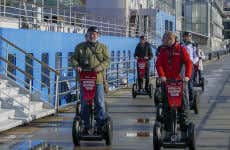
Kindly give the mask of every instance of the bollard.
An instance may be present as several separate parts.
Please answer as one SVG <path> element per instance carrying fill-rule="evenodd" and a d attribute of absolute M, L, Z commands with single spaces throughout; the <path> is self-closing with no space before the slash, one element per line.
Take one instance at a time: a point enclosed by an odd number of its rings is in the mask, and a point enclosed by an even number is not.
<path fill-rule="evenodd" d="M 209 60 L 211 60 L 212 56 L 212 53 L 209 53 L 208 58 L 209 56 Z"/>

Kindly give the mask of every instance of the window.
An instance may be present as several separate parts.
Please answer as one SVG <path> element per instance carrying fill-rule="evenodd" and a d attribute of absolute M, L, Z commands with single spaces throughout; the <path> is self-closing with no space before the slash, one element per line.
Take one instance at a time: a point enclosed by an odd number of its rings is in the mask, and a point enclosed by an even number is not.
<path fill-rule="evenodd" d="M 69 52 L 68 55 L 68 68 L 69 66 L 68 72 L 68 76 L 71 76 L 72 78 L 73 74 L 73 69 L 69 69 L 73 67 L 72 62 L 72 58 L 74 54 L 73 52 Z"/>
<path fill-rule="evenodd" d="M 165 31 L 173 31 L 173 22 L 168 20 L 165 20 Z"/>
<path fill-rule="evenodd" d="M 33 67 L 33 60 L 28 56 L 33 56 L 33 54 L 32 53 L 28 53 L 25 57 L 25 62 L 26 60 L 25 67 L 25 72 L 30 75 L 33 76 L 33 70 L 34 72 Z M 25 77 L 25 82 L 26 84 L 25 86 L 28 90 L 29 88 L 30 80 L 31 79 L 26 76 Z M 33 79 L 31 82 L 32 86 L 33 84 Z"/>
<path fill-rule="evenodd" d="M 173 31 L 173 22 L 171 21 L 169 21 L 169 30 L 172 31 Z"/>
<path fill-rule="evenodd" d="M 16 55 L 14 54 L 8 54 L 8 60 L 12 65 L 10 65 L 8 63 L 7 68 L 7 76 L 14 80 L 17 80 L 15 78 L 16 74 L 16 70 L 14 66 L 11 66 L 14 65 L 16 65 Z"/>
<path fill-rule="evenodd" d="M 168 20 L 165 20 L 165 31 L 168 31 L 169 29 L 169 25 Z"/>
<path fill-rule="evenodd" d="M 123 50 L 123 54 L 122 58 L 123 56 L 123 61 L 125 61 L 127 59 L 126 52 L 127 51 Z"/>
<path fill-rule="evenodd" d="M 42 73 L 41 75 L 42 81 L 42 88 L 47 87 L 51 86 L 50 85 L 50 81 L 49 76 L 50 78 L 50 72 L 48 68 L 42 65 L 41 69 Z M 48 53 L 43 53 L 42 56 L 42 62 L 48 65 L 49 63 L 49 57 Z"/>
<path fill-rule="evenodd" d="M 57 52 L 55 56 L 55 68 L 58 69 L 62 68 L 62 53 L 61 52 Z"/>
<path fill-rule="evenodd" d="M 112 64 L 111 68 L 114 69 L 115 67 L 116 66 L 112 63 L 115 61 L 115 52 L 113 50 L 111 53 L 111 60 Z"/>

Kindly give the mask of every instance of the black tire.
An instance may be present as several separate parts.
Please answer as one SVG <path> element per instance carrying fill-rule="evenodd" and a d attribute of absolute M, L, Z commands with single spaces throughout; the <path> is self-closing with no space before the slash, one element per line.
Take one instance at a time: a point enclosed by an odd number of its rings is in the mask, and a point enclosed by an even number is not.
<path fill-rule="evenodd" d="M 108 113 L 108 104 L 106 100 L 105 103 L 105 112 Z"/>
<path fill-rule="evenodd" d="M 80 127 L 81 121 L 79 116 L 75 116 L 73 121 L 72 132 L 72 136 L 73 142 L 75 146 L 79 146 L 80 144 Z"/>
<path fill-rule="evenodd" d="M 152 99 L 153 95 L 153 85 L 151 84 L 150 83 L 149 88 L 148 95 L 149 93 L 149 98 Z"/>
<path fill-rule="evenodd" d="M 160 150 L 161 148 L 160 133 L 158 133 L 162 130 L 159 128 L 161 128 L 159 123 L 155 123 L 154 125 L 153 132 L 153 149 L 156 150 Z"/>
<path fill-rule="evenodd" d="M 190 123 L 188 127 L 188 144 L 189 150 L 196 150 L 196 146 L 195 135 L 195 128 L 193 123 Z"/>
<path fill-rule="evenodd" d="M 105 137 L 106 145 L 108 146 L 112 145 L 113 133 L 113 124 L 112 120 L 108 115 L 106 122 L 105 133 Z"/>
<path fill-rule="evenodd" d="M 199 94 L 200 93 L 196 92 L 194 94 L 194 99 L 193 104 L 194 102 L 193 106 L 194 104 L 194 110 L 195 114 L 198 114 L 199 113 L 200 105 L 200 101 Z"/>
<path fill-rule="evenodd" d="M 163 121 L 163 108 L 162 104 L 158 104 L 157 107 L 156 120 L 157 121 L 162 123 Z"/>
<path fill-rule="evenodd" d="M 132 91 L 132 98 L 136 98 L 136 84 L 133 84 Z"/>
<path fill-rule="evenodd" d="M 154 98 L 155 106 L 156 106 L 160 103 L 161 95 L 160 87 L 159 87 L 155 89 L 154 92 Z"/>
<path fill-rule="evenodd" d="M 80 116 L 81 108 L 81 106 L 80 101 L 77 101 L 76 108 L 76 114 L 75 112 L 76 116 Z"/>

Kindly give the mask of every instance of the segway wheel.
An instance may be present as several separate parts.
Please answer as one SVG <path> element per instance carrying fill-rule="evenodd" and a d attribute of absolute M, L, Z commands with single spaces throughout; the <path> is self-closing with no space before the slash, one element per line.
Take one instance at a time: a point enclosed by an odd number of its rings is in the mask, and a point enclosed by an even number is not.
<path fill-rule="evenodd" d="M 108 104 L 106 100 L 105 102 L 105 111 L 107 114 L 108 110 Z"/>
<path fill-rule="evenodd" d="M 105 137 L 106 145 L 109 146 L 112 144 L 113 132 L 113 125 L 112 120 L 109 116 L 106 121 Z"/>
<path fill-rule="evenodd" d="M 76 116 L 80 116 L 81 108 L 81 106 L 80 101 L 77 101 L 76 108 Z"/>
<path fill-rule="evenodd" d="M 160 139 L 161 133 L 161 128 L 159 123 L 157 123 L 154 125 L 153 132 L 153 146 L 154 150 L 160 150 L 161 148 L 161 143 Z"/>
<path fill-rule="evenodd" d="M 132 97 L 135 98 L 136 98 L 136 94 L 137 96 L 136 91 L 136 84 L 133 84 L 132 91 Z"/>
<path fill-rule="evenodd" d="M 154 98 L 155 106 L 157 106 L 159 104 L 160 100 L 160 96 L 161 92 L 160 91 L 160 87 L 159 87 L 155 89 L 154 94 Z"/>
<path fill-rule="evenodd" d="M 151 84 L 150 83 L 149 88 L 148 95 L 149 93 L 149 98 L 152 99 L 153 95 L 153 85 Z"/>
<path fill-rule="evenodd" d="M 196 150 L 196 149 L 195 142 L 196 144 L 195 139 L 195 128 L 193 123 L 190 123 L 188 127 L 188 144 L 189 150 Z"/>
<path fill-rule="evenodd" d="M 194 110 L 195 114 L 198 114 L 199 112 L 199 103 L 200 101 L 199 94 L 200 93 L 196 92 L 194 94 Z"/>
<path fill-rule="evenodd" d="M 157 105 L 157 112 L 156 117 L 156 121 L 161 122 L 163 121 L 163 108 L 162 104 L 158 104 L 160 105 Z"/>
<path fill-rule="evenodd" d="M 79 146 L 80 144 L 80 125 L 81 121 L 79 116 L 75 116 L 73 122 L 72 130 L 72 134 L 73 142 L 75 146 Z"/>

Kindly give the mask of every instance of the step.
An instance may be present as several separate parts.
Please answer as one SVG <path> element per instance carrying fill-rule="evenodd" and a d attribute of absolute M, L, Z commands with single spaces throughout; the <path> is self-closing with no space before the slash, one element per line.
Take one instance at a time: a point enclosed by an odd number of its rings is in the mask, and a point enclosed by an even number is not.
<path fill-rule="evenodd" d="M 33 112 L 41 110 L 43 107 L 43 102 L 37 101 L 31 101 L 30 104 L 30 112 Z"/>
<path fill-rule="evenodd" d="M 18 87 L 13 87 L 11 86 L 7 87 L 8 86 L 1 88 L 1 91 L 3 91 L 3 94 L 7 95 L 14 96 L 18 94 L 19 94 L 19 92 L 20 88 Z"/>
<path fill-rule="evenodd" d="M 15 127 L 23 124 L 25 122 L 23 120 L 13 119 L 7 119 L 9 120 L 0 121 L 0 132 L 3 131 L 5 131 Z"/>
<path fill-rule="evenodd" d="M 32 118 L 35 119 L 41 118 L 47 116 L 54 114 L 55 114 L 56 110 L 55 112 L 55 109 L 48 109 L 42 108 L 41 110 L 33 112 L 31 115 Z"/>
<path fill-rule="evenodd" d="M 24 117 L 29 115 L 29 113 L 33 113 L 32 112 L 41 110 L 43 106 L 43 102 L 42 102 L 32 101 L 34 102 L 30 102 L 27 104 L 18 106 L 17 104 L 16 106 L 11 103 L 3 103 L 2 106 L 3 108 L 10 109 L 14 109 L 15 111 L 15 116 L 18 117 L 22 116 Z"/>
<path fill-rule="evenodd" d="M 4 95 L 6 94 L 0 94 L 0 99 L 5 102 L 8 102 L 14 105 L 19 105 L 17 106 L 28 104 L 30 101 L 30 95 L 19 94 L 14 96 Z"/>
<path fill-rule="evenodd" d="M 15 110 L 11 109 L 5 109 L 1 108 L 0 111 L 0 122 L 3 121 L 10 119 L 13 119 L 15 116 Z"/>
<path fill-rule="evenodd" d="M 0 82 L 0 88 L 3 88 L 7 86 L 8 85 L 8 81 L 3 79 L 1 79 Z"/>
<path fill-rule="evenodd" d="M 48 109 L 42 108 L 42 109 L 37 111 L 31 112 L 30 117 L 27 115 L 23 115 L 19 116 L 19 115 L 14 118 L 22 120 L 25 122 L 29 122 L 33 120 L 48 116 L 54 114 L 55 114 L 56 110 L 55 112 L 55 109 Z"/>

